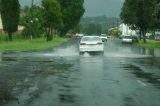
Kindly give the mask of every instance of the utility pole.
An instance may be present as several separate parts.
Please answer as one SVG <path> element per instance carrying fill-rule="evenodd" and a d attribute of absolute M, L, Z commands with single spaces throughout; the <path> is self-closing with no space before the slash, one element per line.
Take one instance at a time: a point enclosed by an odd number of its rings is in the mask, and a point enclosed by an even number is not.
<path fill-rule="evenodd" d="M 31 8 L 33 8 L 34 0 L 31 0 Z"/>
<path fill-rule="evenodd" d="M 33 10 L 34 0 L 31 0 L 31 6 L 30 10 L 31 14 L 30 27 L 31 34 L 30 37 L 31 41 L 32 39 L 33 33 L 31 32 L 33 32 L 32 28 L 33 18 Z"/>
<path fill-rule="evenodd" d="M 157 19 L 159 22 L 160 18 L 160 2 L 159 0 L 157 7 Z"/>

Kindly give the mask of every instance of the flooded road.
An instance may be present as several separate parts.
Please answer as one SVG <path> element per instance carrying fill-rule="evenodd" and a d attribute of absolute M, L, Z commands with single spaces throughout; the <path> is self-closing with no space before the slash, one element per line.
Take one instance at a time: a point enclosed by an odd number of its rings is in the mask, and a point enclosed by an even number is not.
<path fill-rule="evenodd" d="M 71 40 L 71 41 L 62 46 L 52 50 L 43 52 L 38 52 L 31 53 L 27 52 L 11 53 L 0 53 L 0 106 L 159 106 L 160 102 L 160 50 L 150 50 L 126 44 L 121 44 L 120 40 L 109 40 L 105 45 L 105 50 L 104 55 L 93 55 L 86 53 L 79 57 L 78 46 L 78 40 Z"/>

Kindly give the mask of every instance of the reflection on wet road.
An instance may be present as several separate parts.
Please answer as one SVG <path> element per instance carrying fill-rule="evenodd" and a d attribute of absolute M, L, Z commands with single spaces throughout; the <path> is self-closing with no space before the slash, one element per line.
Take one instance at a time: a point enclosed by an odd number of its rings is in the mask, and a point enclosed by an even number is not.
<path fill-rule="evenodd" d="M 0 64 L 0 106 L 159 106 L 160 92 L 160 54 L 159 50 L 150 50 L 137 47 L 130 45 L 121 44 L 119 40 L 109 40 L 105 45 L 105 51 L 104 55 L 93 55 L 86 53 L 82 56 L 79 56 L 78 50 L 78 46 L 77 41 L 72 40 L 64 46 L 57 48 L 52 51 L 28 53 L 27 52 L 21 53 L 0 53 Z"/>

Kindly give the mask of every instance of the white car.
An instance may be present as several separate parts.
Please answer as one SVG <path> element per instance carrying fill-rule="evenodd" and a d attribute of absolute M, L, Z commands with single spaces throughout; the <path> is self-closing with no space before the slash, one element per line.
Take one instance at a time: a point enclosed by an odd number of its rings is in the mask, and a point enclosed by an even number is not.
<path fill-rule="evenodd" d="M 104 41 L 108 41 L 106 40 L 108 39 L 106 34 L 101 34 L 100 37 L 104 43 Z"/>
<path fill-rule="evenodd" d="M 103 53 L 104 51 L 104 45 L 100 37 L 98 36 L 83 36 L 81 39 L 79 46 L 80 55 L 81 54 L 83 54 L 85 52 L 99 52 Z"/>
<path fill-rule="evenodd" d="M 130 35 L 126 36 L 123 36 L 122 39 L 122 43 L 133 43 L 133 41 L 132 36 L 128 36 Z"/>

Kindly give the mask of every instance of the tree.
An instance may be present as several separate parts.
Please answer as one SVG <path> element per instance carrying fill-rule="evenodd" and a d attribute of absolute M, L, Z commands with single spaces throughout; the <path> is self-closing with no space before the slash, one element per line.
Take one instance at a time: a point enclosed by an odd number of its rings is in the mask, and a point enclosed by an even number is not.
<path fill-rule="evenodd" d="M 95 34 L 96 30 L 96 24 L 94 23 L 90 23 L 86 29 L 86 33 L 89 35 Z"/>
<path fill-rule="evenodd" d="M 122 8 L 121 15 L 120 15 L 122 20 L 123 20 L 124 23 L 130 25 L 132 29 L 136 29 L 140 30 L 141 34 L 143 36 L 143 40 L 146 44 L 146 37 L 145 35 L 147 31 L 151 28 L 151 23 L 153 19 L 153 14 L 152 16 L 155 7 L 154 2 L 154 0 L 125 0 L 124 4 Z"/>
<path fill-rule="evenodd" d="M 119 26 L 119 20 L 115 17 L 100 16 L 96 16 L 94 17 L 84 17 L 80 20 L 82 21 L 80 22 L 83 28 L 82 31 L 82 32 L 86 33 L 84 32 L 88 32 L 87 29 L 88 25 L 91 23 L 97 24 L 99 27 L 98 26 L 99 32 L 98 30 L 99 33 L 97 34 L 103 33 L 107 33 L 108 29 L 111 28 Z"/>
<path fill-rule="evenodd" d="M 61 30 L 61 36 L 64 36 L 67 32 L 75 27 L 79 22 L 84 13 L 85 9 L 84 11 L 84 5 L 83 7 L 84 1 L 85 0 L 59 0 L 62 11 L 63 17 L 63 27 L 59 30 Z"/>
<path fill-rule="evenodd" d="M 26 38 L 32 38 L 30 39 L 35 38 L 41 37 L 42 33 L 43 33 L 43 29 L 42 22 L 43 21 L 42 16 L 42 8 L 38 7 L 40 6 L 35 6 L 35 5 L 31 8 L 25 7 L 23 10 L 23 15 L 21 17 L 20 23 L 23 27 L 24 25 L 24 28 L 22 32 L 23 37 Z"/>
<path fill-rule="evenodd" d="M 8 34 L 9 41 L 12 41 L 12 33 L 16 31 L 17 31 L 20 18 L 20 5 L 18 0 L 1 0 L 1 5 L 0 3 L 1 7 L 1 11 L 0 9 L 1 13 L 3 28 L 3 30 L 7 32 Z"/>
<path fill-rule="evenodd" d="M 118 34 L 119 32 L 118 28 L 112 28 L 110 29 L 109 29 L 108 33 L 109 31 L 109 35 L 116 37 L 118 37 L 120 35 Z"/>
<path fill-rule="evenodd" d="M 100 35 L 102 32 L 102 25 L 100 24 L 96 24 L 95 29 L 96 27 L 95 32 L 95 34 Z"/>
<path fill-rule="evenodd" d="M 43 24 L 45 28 L 47 33 L 46 32 L 47 40 L 47 41 L 51 41 L 53 38 L 53 30 L 57 30 L 62 27 L 62 15 L 60 6 L 59 2 L 56 1 L 58 0 L 44 0 L 42 1 L 43 11 Z"/>
<path fill-rule="evenodd" d="M 154 13 L 153 11 L 153 17 L 154 17 L 152 22 L 152 26 L 153 30 L 159 30 L 160 28 L 160 0 L 155 0 L 154 4 L 155 3 Z"/>
<path fill-rule="evenodd" d="M 83 31 L 89 35 L 93 35 L 92 34 L 96 35 L 100 35 L 102 32 L 102 25 L 101 24 L 93 23 L 94 22 L 90 23 L 87 25 L 86 26 Z"/>
<path fill-rule="evenodd" d="M 78 25 L 74 27 L 75 28 L 71 30 L 68 32 L 72 34 L 81 33 L 83 29 L 83 28 L 81 24 L 79 23 L 80 24 L 76 24 Z"/>

